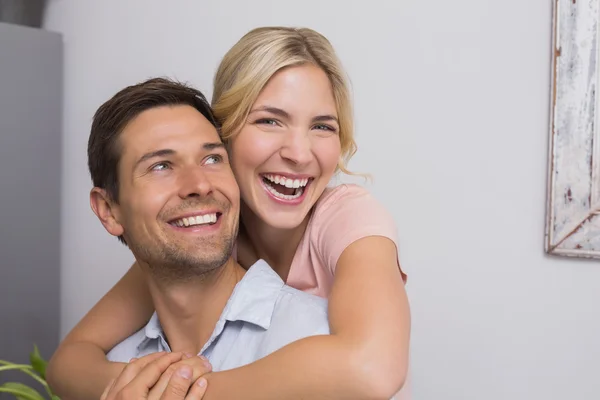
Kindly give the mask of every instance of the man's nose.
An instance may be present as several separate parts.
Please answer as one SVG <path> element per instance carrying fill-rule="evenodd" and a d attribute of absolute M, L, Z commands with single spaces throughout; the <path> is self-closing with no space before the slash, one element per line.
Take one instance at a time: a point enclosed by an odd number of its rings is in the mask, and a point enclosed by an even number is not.
<path fill-rule="evenodd" d="M 179 195 L 182 199 L 190 197 L 204 197 L 209 195 L 213 190 L 211 182 L 208 175 L 203 171 L 201 166 L 196 166 L 194 167 L 188 168 L 181 172 L 179 178 L 180 184 Z"/>

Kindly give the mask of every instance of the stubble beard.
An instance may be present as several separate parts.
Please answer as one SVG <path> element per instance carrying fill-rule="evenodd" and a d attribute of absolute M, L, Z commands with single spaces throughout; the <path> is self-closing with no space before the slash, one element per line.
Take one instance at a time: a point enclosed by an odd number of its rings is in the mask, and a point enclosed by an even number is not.
<path fill-rule="evenodd" d="M 149 246 L 129 246 L 138 259 L 146 263 L 151 274 L 158 282 L 168 285 L 205 280 L 220 270 L 232 256 L 235 242 L 237 238 L 239 223 L 237 223 L 231 235 L 224 235 L 216 240 L 199 240 L 194 243 L 184 246 L 174 242 L 164 242 Z"/>

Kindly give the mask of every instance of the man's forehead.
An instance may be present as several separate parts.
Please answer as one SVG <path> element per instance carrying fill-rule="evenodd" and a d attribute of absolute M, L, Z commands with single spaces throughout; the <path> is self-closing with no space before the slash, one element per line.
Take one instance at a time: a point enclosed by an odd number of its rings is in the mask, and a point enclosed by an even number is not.
<path fill-rule="evenodd" d="M 129 153 L 142 153 L 155 150 L 160 147 L 178 148 L 182 150 L 201 149 L 208 143 L 220 143 L 221 139 L 216 129 L 202 114 L 192 107 L 188 106 L 172 106 L 168 107 L 159 107 L 142 112 L 126 126 L 121 135 L 122 151 Z"/>

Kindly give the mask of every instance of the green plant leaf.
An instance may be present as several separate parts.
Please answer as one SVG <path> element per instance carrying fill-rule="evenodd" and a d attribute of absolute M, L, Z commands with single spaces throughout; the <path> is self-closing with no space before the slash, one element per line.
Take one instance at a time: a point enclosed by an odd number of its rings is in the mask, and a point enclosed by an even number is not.
<path fill-rule="evenodd" d="M 33 368 L 29 365 L 25 364 L 14 364 L 10 363 L 2 366 L 0 366 L 0 371 L 13 370 L 30 370 Z"/>
<path fill-rule="evenodd" d="M 18 400 L 45 400 L 43 396 L 36 390 L 28 386 L 21 383 L 13 382 L 7 382 L 0 386 L 0 391 L 2 391 L 13 394 Z"/>
<path fill-rule="evenodd" d="M 0 365 L 15 365 L 15 363 L 3 360 L 0 360 Z"/>
<path fill-rule="evenodd" d="M 37 345 L 34 345 L 34 350 L 30 355 L 30 361 L 31 365 L 36 372 L 44 379 L 45 379 L 45 374 L 47 362 L 43 359 L 38 350 Z"/>
<path fill-rule="evenodd" d="M 30 376 L 41 384 L 45 389 L 48 394 L 51 398 L 53 395 L 46 381 L 35 371 L 31 365 L 23 364 L 17 364 L 2 360 L 0 360 L 0 372 L 4 370 L 18 370 Z M 60 400 L 59 398 L 54 400 Z"/>
<path fill-rule="evenodd" d="M 59 396 L 53 395 L 51 399 L 54 400 L 62 400 L 58 397 Z"/>

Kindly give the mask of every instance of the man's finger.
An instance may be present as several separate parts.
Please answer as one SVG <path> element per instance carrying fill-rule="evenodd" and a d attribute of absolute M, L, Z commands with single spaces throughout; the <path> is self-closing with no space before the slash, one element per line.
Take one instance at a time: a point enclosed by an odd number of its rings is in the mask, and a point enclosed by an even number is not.
<path fill-rule="evenodd" d="M 167 387 L 160 398 L 162 400 L 184 400 L 186 397 L 192 383 L 193 367 L 184 364 L 179 366 L 171 376 L 168 382 Z"/>
<path fill-rule="evenodd" d="M 192 374 L 191 381 L 188 385 L 195 381 L 203 375 L 211 371 L 212 371 L 212 366 L 204 356 L 185 356 L 182 360 L 168 368 L 163 374 L 155 386 L 151 390 L 148 397 L 148 400 L 156 400 L 163 399 L 163 394 L 172 389 L 168 387 L 171 383 L 171 379 L 173 375 L 177 370 L 177 369 L 183 365 L 189 365 L 192 369 Z M 180 399 L 184 399 L 185 396 Z"/>
<path fill-rule="evenodd" d="M 128 363 L 112 385 L 108 392 L 105 400 L 113 400 L 119 391 L 120 391 L 134 379 L 146 365 L 163 356 L 166 352 L 157 352 L 138 359 L 133 359 Z"/>
<path fill-rule="evenodd" d="M 206 392 L 207 386 L 207 380 L 203 377 L 201 377 L 192 385 L 185 399 L 186 400 L 201 400 Z"/>
<path fill-rule="evenodd" d="M 122 391 L 128 395 L 123 398 L 146 398 L 151 388 L 156 385 L 156 384 L 164 372 L 173 364 L 181 360 L 183 353 L 167 353 L 161 357 L 147 364 L 128 385 L 124 387 Z"/>

